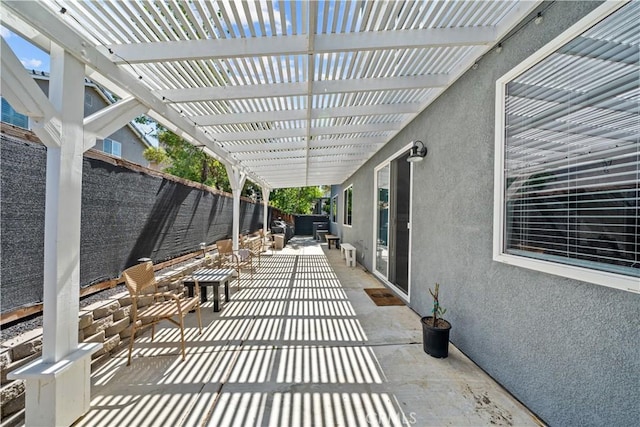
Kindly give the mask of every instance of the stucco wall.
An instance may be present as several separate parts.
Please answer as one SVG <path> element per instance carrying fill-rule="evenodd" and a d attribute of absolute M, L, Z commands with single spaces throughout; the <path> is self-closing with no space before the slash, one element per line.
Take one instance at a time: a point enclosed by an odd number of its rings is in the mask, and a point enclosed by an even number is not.
<path fill-rule="evenodd" d="M 148 166 L 149 162 L 144 158 L 143 153 L 146 147 L 139 137 L 129 126 L 125 125 L 107 137 L 121 143 L 121 157 L 125 159 L 143 166 Z M 92 114 L 106 107 L 107 103 L 96 90 L 98 89 L 88 86 L 85 90 L 85 116 Z M 97 140 L 95 148 L 104 151 L 103 146 L 103 140 Z"/>
<path fill-rule="evenodd" d="M 410 306 L 421 315 L 428 315 L 430 300 L 427 289 L 436 282 L 441 283 L 441 302 L 448 310 L 445 317 L 452 322 L 451 341 L 550 425 L 567 426 L 607 425 L 624 426 L 637 425 L 640 415 L 640 295 L 497 263 L 492 260 L 495 81 L 597 6 L 597 2 L 556 2 L 547 10 L 541 25 L 530 24 L 506 41 L 502 53 L 491 51 L 480 61 L 477 70 L 470 70 L 338 189 L 340 211 L 342 207 L 342 187 L 354 185 L 354 227 L 338 227 L 344 242 L 363 242 L 364 259 L 357 260 L 372 270 L 373 195 L 374 167 L 414 139 L 424 140 L 430 150 L 426 160 L 414 165 Z"/>

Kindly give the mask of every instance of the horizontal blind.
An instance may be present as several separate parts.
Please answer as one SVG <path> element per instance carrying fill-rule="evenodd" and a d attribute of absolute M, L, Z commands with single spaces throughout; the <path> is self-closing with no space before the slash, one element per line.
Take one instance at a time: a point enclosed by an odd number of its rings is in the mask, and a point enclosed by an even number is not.
<path fill-rule="evenodd" d="M 506 137 L 504 170 L 505 230 L 504 252 L 508 253 L 640 277 L 640 33 L 636 30 L 640 18 L 640 4 L 631 2 L 506 85 Z"/>
<path fill-rule="evenodd" d="M 17 126 L 25 129 L 29 129 L 29 120 L 27 116 L 19 113 L 15 110 L 11 106 L 4 98 L 0 98 L 1 104 L 0 108 L 1 112 L 1 121 L 5 123 L 9 123 L 15 126 Z"/>

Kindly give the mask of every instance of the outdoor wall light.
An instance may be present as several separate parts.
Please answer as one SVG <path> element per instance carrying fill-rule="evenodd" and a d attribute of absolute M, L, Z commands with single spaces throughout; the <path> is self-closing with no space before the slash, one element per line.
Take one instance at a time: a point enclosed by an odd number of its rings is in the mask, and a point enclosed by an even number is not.
<path fill-rule="evenodd" d="M 407 159 L 408 162 L 418 162 L 423 160 L 427 153 L 427 149 L 422 141 L 417 140 L 413 142 L 411 149 L 411 153 Z"/>

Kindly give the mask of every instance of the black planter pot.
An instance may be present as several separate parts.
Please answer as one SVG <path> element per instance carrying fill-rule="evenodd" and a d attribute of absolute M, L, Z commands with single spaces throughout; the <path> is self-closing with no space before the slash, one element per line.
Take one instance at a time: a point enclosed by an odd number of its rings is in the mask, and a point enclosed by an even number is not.
<path fill-rule="evenodd" d="M 423 328 L 423 348 L 425 353 L 437 358 L 446 358 L 448 355 L 449 333 L 451 328 L 451 324 L 445 320 L 442 321 L 446 323 L 446 327 L 435 327 L 431 326 L 432 316 L 420 318 Z"/>

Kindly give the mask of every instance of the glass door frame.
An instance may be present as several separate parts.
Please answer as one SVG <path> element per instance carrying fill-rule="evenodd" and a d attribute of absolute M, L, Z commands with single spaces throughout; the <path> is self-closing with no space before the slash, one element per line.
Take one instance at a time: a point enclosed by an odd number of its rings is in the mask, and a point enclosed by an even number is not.
<path fill-rule="evenodd" d="M 408 287 L 407 293 L 388 280 L 389 271 L 387 266 L 387 277 L 379 272 L 377 267 L 377 253 L 379 220 L 378 215 L 378 172 L 388 166 L 391 173 L 391 162 L 405 154 L 411 149 L 413 144 L 409 143 L 376 166 L 373 171 L 374 179 L 372 208 L 373 212 L 372 249 L 372 273 L 386 285 L 392 289 L 398 296 L 408 302 L 410 301 L 411 287 L 411 282 L 412 232 L 411 227 L 413 215 L 412 203 L 414 187 L 413 182 L 414 164 L 408 161 L 406 166 L 410 168 L 410 176 L 411 188 L 409 200 L 409 232 Z M 391 200 L 396 201 L 395 197 L 391 197 L 391 176 L 389 176 L 389 212 L 396 207 L 391 205 Z M 391 227 L 387 227 L 388 233 Z M 387 240 L 392 240 L 389 236 Z"/>

